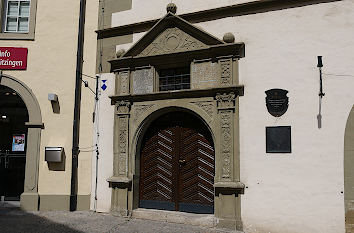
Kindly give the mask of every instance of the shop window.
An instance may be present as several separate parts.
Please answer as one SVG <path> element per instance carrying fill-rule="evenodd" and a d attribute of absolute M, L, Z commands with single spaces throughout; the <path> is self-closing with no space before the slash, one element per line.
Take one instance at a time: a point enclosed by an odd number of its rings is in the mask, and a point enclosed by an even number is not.
<path fill-rule="evenodd" d="M 0 35 L 0 39 L 34 39 L 34 35 L 36 6 L 36 0 L 0 0 L 0 6 L 2 14 L 1 20 L 1 24 L 2 28 Z"/>
<path fill-rule="evenodd" d="M 190 89 L 190 68 L 188 67 L 183 67 L 181 68 L 165 69 L 161 69 L 159 72 L 159 89 L 160 91 L 179 90 L 186 89 Z"/>

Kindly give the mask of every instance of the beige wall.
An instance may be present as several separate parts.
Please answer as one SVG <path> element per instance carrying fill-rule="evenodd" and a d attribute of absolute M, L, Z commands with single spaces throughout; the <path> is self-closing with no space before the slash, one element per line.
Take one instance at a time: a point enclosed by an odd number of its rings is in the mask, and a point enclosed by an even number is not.
<path fill-rule="evenodd" d="M 45 127 L 42 131 L 39 165 L 39 195 L 70 195 L 71 159 L 73 116 L 74 103 L 76 58 L 79 9 L 79 1 L 62 0 L 60 1 L 38 1 L 36 22 L 35 41 L 26 41 L 0 40 L 0 46 L 24 47 L 28 48 L 28 66 L 26 71 L 4 71 L 5 74 L 9 74 L 19 79 L 31 88 L 40 104 L 43 122 Z M 85 44 L 83 74 L 94 76 L 95 72 L 96 40 L 97 19 L 98 1 L 94 0 L 87 0 L 85 35 Z M 88 89 L 83 87 L 82 96 L 81 121 L 80 147 L 92 146 L 92 134 L 93 130 L 92 117 L 94 96 Z M 64 146 L 66 154 L 65 171 L 50 171 L 44 159 L 44 146 Z M 83 153 L 79 154 L 79 195 L 90 195 L 91 169 L 91 153 Z M 54 93 L 58 95 L 60 106 L 60 114 L 54 114 L 47 93 Z M 91 88 L 95 87 L 94 80 L 88 79 Z"/>

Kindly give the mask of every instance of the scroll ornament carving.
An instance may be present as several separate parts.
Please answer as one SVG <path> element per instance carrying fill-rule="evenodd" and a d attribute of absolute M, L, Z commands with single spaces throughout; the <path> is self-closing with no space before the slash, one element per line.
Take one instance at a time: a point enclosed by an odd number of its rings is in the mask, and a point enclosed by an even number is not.
<path fill-rule="evenodd" d="M 118 171 L 119 175 L 123 175 L 126 174 L 126 163 L 127 159 L 128 141 L 128 119 L 130 119 L 126 116 L 124 117 L 120 117 L 119 120 L 119 147 L 118 160 L 119 164 L 118 167 Z"/>
<path fill-rule="evenodd" d="M 232 111 L 230 110 L 224 110 L 220 113 L 221 117 L 221 137 L 222 167 L 222 178 L 225 179 L 229 179 L 231 175 L 231 158 L 232 146 L 231 121 Z"/>
<path fill-rule="evenodd" d="M 169 28 L 164 31 L 149 45 L 138 55 L 139 57 L 144 56 L 150 56 L 163 54 L 181 52 L 186 51 L 195 50 L 208 47 L 205 44 L 194 38 L 180 29 L 176 27 L 174 28 Z"/>
<path fill-rule="evenodd" d="M 124 73 L 120 73 L 120 91 L 119 89 L 120 93 L 118 94 L 129 94 L 129 73 L 127 72 L 122 72 Z"/>
<path fill-rule="evenodd" d="M 221 69 L 221 85 L 231 85 L 232 81 L 231 76 L 232 75 L 231 71 L 231 67 L 232 65 L 231 60 L 223 60 L 225 61 L 220 61 Z"/>
<path fill-rule="evenodd" d="M 222 109 L 233 108 L 235 107 L 235 103 L 236 97 L 235 93 L 231 92 L 232 93 L 226 93 L 220 94 L 219 92 L 216 96 L 217 104 L 218 104 L 218 108 Z"/>
<path fill-rule="evenodd" d="M 126 101 L 121 101 L 117 103 L 116 104 L 116 112 L 118 115 L 121 114 L 129 114 L 131 105 L 130 102 Z"/>
<path fill-rule="evenodd" d="M 196 105 L 202 109 L 211 117 L 213 116 L 213 112 L 214 106 L 212 102 L 206 101 L 202 101 L 198 102 L 191 102 Z"/>
<path fill-rule="evenodd" d="M 154 106 L 153 104 L 148 104 L 150 105 L 139 105 L 135 106 L 135 112 L 134 121 L 137 121 L 143 114 L 145 112 Z"/>

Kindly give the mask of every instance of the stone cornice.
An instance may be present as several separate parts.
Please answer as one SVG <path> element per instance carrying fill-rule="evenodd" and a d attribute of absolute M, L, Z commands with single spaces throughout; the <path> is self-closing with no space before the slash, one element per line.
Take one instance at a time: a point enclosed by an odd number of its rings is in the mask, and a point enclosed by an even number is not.
<path fill-rule="evenodd" d="M 211 46 L 207 48 L 183 52 L 151 56 L 139 57 L 124 57 L 109 61 L 111 64 L 111 72 L 114 72 L 120 69 L 125 68 L 130 68 L 153 65 L 154 66 L 160 66 L 166 64 L 189 63 L 193 61 L 193 60 L 214 58 L 231 55 L 237 58 L 241 58 L 244 57 L 245 51 L 244 52 L 245 47 L 244 43 L 235 43 L 231 44 L 223 44 L 219 45 Z"/>
<path fill-rule="evenodd" d="M 219 19 L 229 17 L 246 15 L 266 12 L 298 7 L 322 3 L 326 3 L 331 2 L 340 1 L 342 0 L 260 0 L 246 3 L 238 4 L 195 12 L 183 14 L 178 16 L 191 23 L 195 23 Z M 116 27 L 99 30 L 96 31 L 99 40 L 100 39 L 125 35 L 147 31 L 155 25 L 160 19 L 153 19 L 155 20 L 150 20 Z"/>
<path fill-rule="evenodd" d="M 166 91 L 147 94 L 134 95 L 128 95 L 110 96 L 111 100 L 111 104 L 113 105 L 118 102 L 123 101 L 136 102 L 151 101 L 160 100 L 175 99 L 190 98 L 213 97 L 220 93 L 228 93 L 233 92 L 237 96 L 244 96 L 244 86 L 239 85 L 237 86 L 232 86 L 220 88 L 200 89 L 190 89 L 174 91 Z"/>

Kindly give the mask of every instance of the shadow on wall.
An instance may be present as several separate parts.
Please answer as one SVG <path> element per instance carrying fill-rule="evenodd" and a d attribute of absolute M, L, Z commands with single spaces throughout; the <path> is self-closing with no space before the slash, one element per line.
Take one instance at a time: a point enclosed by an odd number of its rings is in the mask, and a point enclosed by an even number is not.
<path fill-rule="evenodd" d="M 79 231 L 59 223 L 56 223 L 46 218 L 36 215 L 35 213 L 25 212 L 20 210 L 18 202 L 0 202 L 0 232 L 3 233 L 24 233 L 22 232 L 31 233 L 84 233 L 81 231 Z"/>

